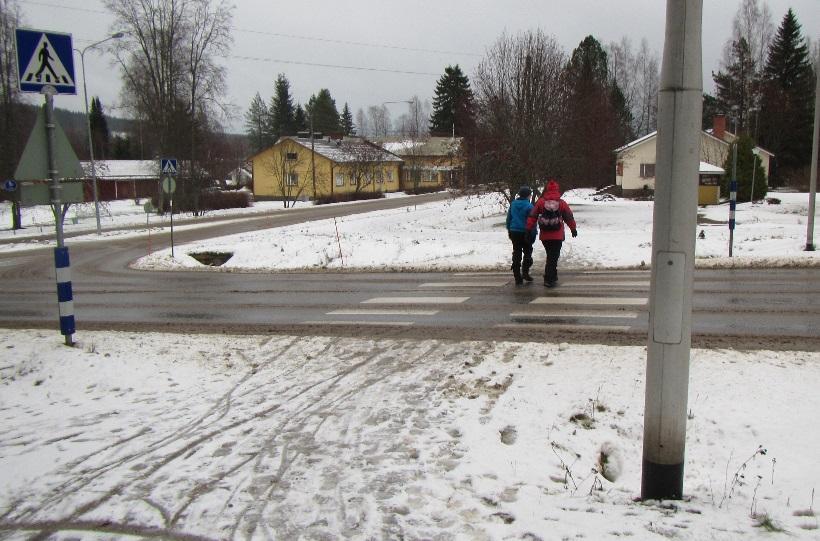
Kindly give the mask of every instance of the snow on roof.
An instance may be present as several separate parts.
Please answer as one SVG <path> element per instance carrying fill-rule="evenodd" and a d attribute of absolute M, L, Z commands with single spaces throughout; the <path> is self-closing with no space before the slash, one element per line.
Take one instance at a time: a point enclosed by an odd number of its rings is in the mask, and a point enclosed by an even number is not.
<path fill-rule="evenodd" d="M 424 142 L 418 141 L 407 140 L 403 141 L 386 142 L 382 143 L 382 147 L 388 151 L 392 153 L 399 154 L 407 153 L 411 151 L 411 149 L 416 148 L 423 146 Z"/>
<path fill-rule="evenodd" d="M 308 149 L 312 148 L 316 153 L 337 163 L 364 161 L 371 162 L 403 162 L 401 158 L 382 148 L 361 138 L 351 137 L 346 137 L 340 140 L 326 138 L 314 139 L 312 145 L 310 139 L 289 136 L 282 139 L 289 139 Z"/>
<path fill-rule="evenodd" d="M 700 162 L 699 173 L 702 174 L 724 174 L 725 170 L 722 168 L 702 161 Z"/>
<path fill-rule="evenodd" d="M 657 130 L 637 139 L 623 146 L 616 149 L 615 152 L 620 152 L 633 147 L 637 146 L 654 137 L 657 135 Z"/>
<path fill-rule="evenodd" d="M 95 160 L 95 173 L 98 179 L 107 180 L 132 179 L 155 179 L 159 177 L 159 169 L 160 165 L 158 160 Z M 81 164 L 88 177 L 91 175 L 91 165 L 90 161 L 82 161 Z"/>
<path fill-rule="evenodd" d="M 614 152 L 618 153 L 637 146 L 651 139 L 657 135 L 657 130 L 656 130 L 621 147 L 617 148 Z M 723 140 L 713 135 L 713 128 L 706 129 L 701 132 L 716 140 L 725 144 L 729 144 L 729 142 Z M 764 153 L 772 157 L 775 155 L 759 146 L 754 147 Z M 733 138 L 736 137 L 729 131 L 725 132 Z"/>
<path fill-rule="evenodd" d="M 421 139 L 397 139 L 385 138 L 377 139 L 377 141 L 383 148 L 400 156 L 449 156 L 458 153 L 462 142 L 463 138 L 459 137 L 448 137 L 434 136 Z"/>

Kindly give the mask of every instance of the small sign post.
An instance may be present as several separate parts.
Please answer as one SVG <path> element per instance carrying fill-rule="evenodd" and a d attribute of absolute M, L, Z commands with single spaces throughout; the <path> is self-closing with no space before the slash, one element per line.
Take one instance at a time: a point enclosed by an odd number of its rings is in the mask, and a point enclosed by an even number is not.
<path fill-rule="evenodd" d="M 171 255 L 173 259 L 175 257 L 174 250 L 173 225 L 173 216 L 174 212 L 173 203 L 173 197 L 176 187 L 176 183 L 173 177 L 170 173 L 163 178 L 162 185 L 163 192 L 170 196 L 170 219 L 171 241 Z M 174 174 L 176 174 L 176 170 L 174 165 Z M 167 160 L 163 160 L 164 163 Z"/>
<path fill-rule="evenodd" d="M 155 210 L 152 203 L 150 199 L 144 204 L 143 208 L 146 214 L 146 224 L 148 243 L 148 255 L 152 254 L 151 245 L 151 236 L 149 218 L 150 220 L 150 214 Z"/>

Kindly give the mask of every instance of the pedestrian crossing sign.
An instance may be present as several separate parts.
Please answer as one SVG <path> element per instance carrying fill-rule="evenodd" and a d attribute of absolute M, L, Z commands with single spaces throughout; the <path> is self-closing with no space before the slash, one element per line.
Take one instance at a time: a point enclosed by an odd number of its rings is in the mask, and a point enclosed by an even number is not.
<path fill-rule="evenodd" d="M 47 86 L 53 87 L 58 94 L 76 94 L 76 87 L 74 69 L 72 39 L 70 34 L 57 33 L 35 30 L 17 28 L 15 31 L 19 90 L 22 92 L 39 93 Z"/>
<path fill-rule="evenodd" d="M 166 175 L 176 175 L 178 171 L 177 166 L 177 160 L 173 158 L 162 158 L 161 161 L 161 174 Z"/>

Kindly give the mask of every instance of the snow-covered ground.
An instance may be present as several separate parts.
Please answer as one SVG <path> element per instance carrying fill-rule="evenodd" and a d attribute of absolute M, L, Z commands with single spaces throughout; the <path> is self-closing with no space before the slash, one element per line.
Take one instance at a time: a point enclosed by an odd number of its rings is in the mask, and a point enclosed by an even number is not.
<path fill-rule="evenodd" d="M 819 434 L 812 414 L 820 408 L 820 357 L 808 352 L 692 350 L 684 501 L 639 503 L 645 348 L 536 343 L 470 342 L 80 332 L 78 347 L 66 349 L 52 331 L 16 331 L 0 336 L 3 355 L 0 394 L 0 539 L 26 539 L 32 532 L 3 533 L 17 523 L 35 529 L 49 523 L 62 533 L 48 539 L 125 539 L 124 532 L 182 540 L 181 533 L 212 539 L 717 539 L 772 539 L 771 529 L 786 531 L 784 538 L 818 539 Z"/>
<path fill-rule="evenodd" d="M 820 539 L 818 505 L 820 437 L 812 414 L 820 408 L 820 352 L 692 350 L 684 501 L 639 503 L 645 348 L 542 343 L 425 341 L 324 337 L 180 335 L 152 333 L 78 331 L 76 348 L 65 348 L 57 331 L 2 330 L 0 345 L 0 539 L 28 539 L 38 531 L 57 532 L 48 539 L 501 539 L 770 539 L 782 530 L 791 539 Z M 501 203 L 491 195 L 337 219 L 339 238 L 330 220 L 178 247 L 176 261 L 163 251 L 141 260 L 142 267 L 171 269 L 198 266 L 184 252 L 229 250 L 235 254 L 224 269 L 349 268 L 504 269 L 509 255 Z M 817 265 L 816 252 L 805 252 L 807 194 L 776 194 L 782 205 L 739 205 L 733 260 L 726 258 L 729 237 L 725 225 L 699 225 L 698 265 Z M 587 191 L 567 194 L 579 223 L 579 237 L 566 242 L 561 265 L 582 267 L 637 266 L 650 260 L 651 203 L 591 200 Z M 709 220 L 726 221 L 728 208 L 701 209 Z M 26 241 L 2 248 L 19 250 Z"/>

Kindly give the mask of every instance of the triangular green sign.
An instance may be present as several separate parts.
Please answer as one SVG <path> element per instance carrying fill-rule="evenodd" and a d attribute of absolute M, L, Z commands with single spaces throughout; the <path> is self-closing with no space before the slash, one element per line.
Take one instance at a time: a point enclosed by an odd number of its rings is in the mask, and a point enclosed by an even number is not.
<path fill-rule="evenodd" d="M 21 181 L 32 180 L 49 180 L 48 165 L 45 105 L 38 110 L 35 124 L 14 175 L 15 180 Z M 59 179 L 74 178 L 84 178 L 85 174 L 75 153 L 66 135 L 55 118 L 55 159 Z"/>

